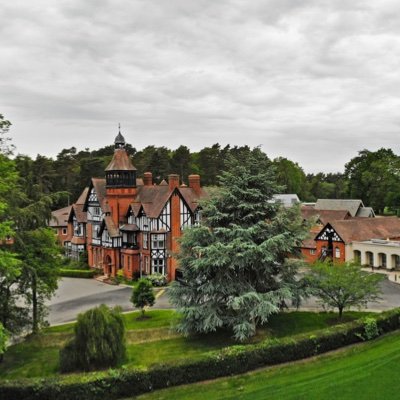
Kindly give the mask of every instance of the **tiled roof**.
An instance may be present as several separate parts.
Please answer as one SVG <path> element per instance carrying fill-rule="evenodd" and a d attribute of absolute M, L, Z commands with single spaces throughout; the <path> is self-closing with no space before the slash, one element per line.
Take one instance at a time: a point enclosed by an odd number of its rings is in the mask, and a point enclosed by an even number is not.
<path fill-rule="evenodd" d="M 352 217 L 355 217 L 360 207 L 364 207 L 364 206 L 361 200 L 345 199 L 318 199 L 315 206 L 315 210 L 345 210 L 349 211 Z"/>
<path fill-rule="evenodd" d="M 338 221 L 333 221 L 329 223 L 346 244 L 356 241 L 361 241 L 373 239 L 391 239 L 400 237 L 400 219 L 396 217 L 382 217 L 380 218 L 363 218 Z"/>
<path fill-rule="evenodd" d="M 81 223 L 86 223 L 87 221 L 87 212 L 83 211 L 84 204 L 74 204 L 72 207 L 74 213 L 78 222 Z"/>
<path fill-rule="evenodd" d="M 320 220 L 322 224 L 326 224 L 331 221 L 340 220 L 345 220 L 351 218 L 349 211 L 345 210 L 317 210 L 311 207 L 301 207 L 301 214 L 304 219 L 309 220 L 314 217 L 317 221 Z"/>
<path fill-rule="evenodd" d="M 374 211 L 372 207 L 361 207 L 358 211 L 356 217 L 365 217 L 363 218 L 375 217 L 375 215 Z"/>
<path fill-rule="evenodd" d="M 131 159 L 125 149 L 121 148 L 123 149 L 116 149 L 114 152 L 113 158 L 112 159 L 108 166 L 107 165 L 106 171 L 133 171 L 137 169 L 133 166 Z"/>
<path fill-rule="evenodd" d="M 118 228 L 115 225 L 113 220 L 111 216 L 105 216 L 103 220 L 102 228 L 101 228 L 100 232 L 102 232 L 104 228 L 104 224 L 106 226 L 108 233 L 110 237 L 119 237 L 120 235 Z"/>
<path fill-rule="evenodd" d="M 87 194 L 88 196 L 89 187 L 85 187 L 85 188 L 82 192 L 78 199 L 75 203 L 75 204 L 79 204 L 84 205 L 84 204 L 86 200 Z"/>
<path fill-rule="evenodd" d="M 72 206 L 68 206 L 51 212 L 52 217 L 49 223 L 50 228 L 51 227 L 67 227 L 68 223 L 68 218 L 71 211 Z"/>
<path fill-rule="evenodd" d="M 131 209 L 137 217 L 142 207 L 146 215 L 151 218 L 156 218 L 159 216 L 168 200 L 174 191 L 177 190 L 192 211 L 193 212 L 198 207 L 200 198 L 207 197 L 207 193 L 202 189 L 198 195 L 191 187 L 178 187 L 171 190 L 168 185 L 161 185 L 145 186 L 138 188 L 138 193 L 134 202 L 131 203 Z"/>
<path fill-rule="evenodd" d="M 182 196 L 187 204 L 190 208 L 193 213 L 199 205 L 199 200 L 208 197 L 207 193 L 202 189 L 198 195 L 192 188 L 188 187 L 180 187 L 179 190 Z"/>

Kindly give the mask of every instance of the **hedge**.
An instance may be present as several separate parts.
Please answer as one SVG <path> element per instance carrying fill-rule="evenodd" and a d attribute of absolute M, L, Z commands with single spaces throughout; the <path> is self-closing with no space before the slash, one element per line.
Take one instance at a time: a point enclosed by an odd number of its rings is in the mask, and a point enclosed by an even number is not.
<path fill-rule="evenodd" d="M 59 276 L 63 277 L 84 278 L 92 278 L 97 274 L 99 272 L 93 269 L 88 270 L 78 269 L 60 269 Z"/>
<path fill-rule="evenodd" d="M 212 353 L 204 359 L 187 363 L 158 365 L 148 370 L 121 369 L 85 374 L 76 374 L 47 379 L 30 379 L 14 381 L 0 381 L 0 398 L 9 399 L 32 400 L 66 400 L 74 398 L 85 400 L 116 399 L 126 397 L 130 397 L 154 390 L 242 373 L 258 368 L 301 359 L 320 354 L 365 340 L 366 323 L 363 319 L 308 334 L 303 334 L 290 338 L 267 340 L 259 344 L 246 346 L 240 345 L 230 347 Z M 376 319 L 380 335 L 400 328 L 400 308 L 380 314 Z"/>

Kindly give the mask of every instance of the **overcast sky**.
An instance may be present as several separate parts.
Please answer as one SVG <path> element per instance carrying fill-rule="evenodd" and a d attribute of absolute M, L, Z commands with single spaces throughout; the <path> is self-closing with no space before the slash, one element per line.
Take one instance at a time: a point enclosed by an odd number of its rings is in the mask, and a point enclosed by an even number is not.
<path fill-rule="evenodd" d="M 373 0 L 317 0 L 313 1 L 283 0 L 126 0 L 56 0 L 14 1 L 0 0 L 0 112 L 14 124 L 10 132 L 18 152 L 34 156 L 38 153 L 55 156 L 61 149 L 71 147 L 95 149 L 112 143 L 120 121 L 125 139 L 138 149 L 151 145 L 175 148 L 183 144 L 195 151 L 217 142 L 222 144 L 260 146 L 271 157 L 283 156 L 299 163 L 307 172 L 343 170 L 344 164 L 360 150 L 390 147 L 399 154 L 400 136 L 400 7 L 399 1 Z"/>

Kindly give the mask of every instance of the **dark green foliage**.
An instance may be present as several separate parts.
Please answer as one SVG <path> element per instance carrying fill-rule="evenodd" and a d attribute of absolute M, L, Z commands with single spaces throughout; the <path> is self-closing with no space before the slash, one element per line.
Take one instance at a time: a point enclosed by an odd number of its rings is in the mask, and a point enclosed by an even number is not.
<path fill-rule="evenodd" d="M 6 346 L 8 338 L 8 335 L 4 327 L 0 321 L 0 362 L 2 361 L 4 352 L 6 351 Z"/>
<path fill-rule="evenodd" d="M 126 352 L 125 341 L 125 328 L 121 312 L 119 308 L 110 309 L 105 304 L 78 315 L 77 323 L 74 328 L 75 338 L 60 351 L 60 371 L 67 372 L 74 370 L 86 370 L 86 371 L 116 366 L 124 360 Z"/>
<path fill-rule="evenodd" d="M 221 176 L 221 187 L 215 196 L 203 204 L 203 225 L 197 228 L 189 229 L 185 231 L 180 244 L 180 251 L 178 255 L 179 266 L 184 278 L 173 283 L 169 292 L 172 304 L 179 308 L 183 315 L 182 321 L 178 328 L 183 333 L 206 333 L 224 327 L 232 330 L 235 338 L 242 341 L 254 335 L 258 324 L 265 323 L 270 315 L 279 311 L 285 300 L 298 296 L 298 285 L 295 276 L 299 263 L 295 260 L 287 258 L 289 254 L 295 254 L 306 233 L 298 209 L 294 207 L 286 209 L 279 204 L 270 201 L 273 195 L 281 191 L 275 180 L 275 170 L 269 159 L 258 148 L 247 152 L 246 156 L 240 159 L 229 158 L 227 169 Z"/>
<path fill-rule="evenodd" d="M 345 175 L 349 183 L 349 194 L 351 198 L 361 198 L 365 204 L 373 207 L 377 213 L 384 214 L 385 207 L 398 208 L 400 205 L 400 160 L 399 156 L 395 155 L 391 149 L 386 149 L 382 148 L 376 151 L 372 151 L 364 150 L 359 152 L 359 155 L 348 162 L 345 167 Z"/>
<path fill-rule="evenodd" d="M 45 301 L 51 298 L 56 289 L 61 261 L 60 249 L 57 243 L 53 230 L 48 228 L 41 228 L 31 231 L 21 231 L 16 237 L 16 241 L 15 248 L 22 263 L 22 270 L 20 278 L 20 283 L 27 300 L 31 307 L 32 315 L 32 332 L 37 333 L 44 320 L 46 313 L 46 308 Z"/>
<path fill-rule="evenodd" d="M 145 307 L 150 307 L 154 305 L 155 300 L 155 296 L 153 291 L 153 287 L 152 282 L 145 278 L 141 278 L 143 279 L 139 279 L 137 287 L 134 287 L 132 292 L 131 301 L 135 307 L 140 308 L 142 312 L 143 317 L 145 312 Z"/>
<path fill-rule="evenodd" d="M 259 344 L 250 346 L 236 346 L 212 353 L 207 359 L 175 365 L 158 365 L 147 371 L 129 370 L 114 370 L 100 374 L 86 375 L 78 375 L 65 379 L 33 379 L 21 381 L 7 382 L 0 384 L 0 398 L 11 399 L 17 398 L 21 400 L 68 400 L 72 398 L 90 400 L 116 399 L 134 396 L 158 389 L 243 373 L 262 367 L 298 360 L 320 354 L 362 341 L 360 336 L 364 331 L 365 321 L 361 319 L 357 321 L 322 330 L 312 335 L 305 334 L 290 338 L 275 340 L 268 340 Z M 400 328 L 400 309 L 396 309 L 377 316 L 376 321 L 381 335 Z"/>

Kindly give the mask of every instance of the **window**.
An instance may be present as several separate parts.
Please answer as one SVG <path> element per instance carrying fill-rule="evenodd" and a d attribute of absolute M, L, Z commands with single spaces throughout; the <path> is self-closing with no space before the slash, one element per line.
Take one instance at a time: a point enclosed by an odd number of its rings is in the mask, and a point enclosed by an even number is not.
<path fill-rule="evenodd" d="M 335 249 L 335 256 L 336 258 L 340 258 L 341 254 L 340 249 L 341 248 L 337 247 Z"/>
<path fill-rule="evenodd" d="M 147 233 L 143 233 L 143 249 L 148 249 L 148 235 Z"/>
<path fill-rule="evenodd" d="M 145 257 L 145 273 L 148 274 L 149 274 L 150 270 L 149 272 L 149 257 Z"/>
<path fill-rule="evenodd" d="M 152 273 L 154 274 L 156 273 L 165 274 L 165 260 L 162 258 L 158 258 L 160 259 L 152 259 Z"/>
<path fill-rule="evenodd" d="M 156 235 L 152 235 L 152 249 L 164 249 L 165 247 L 165 236 L 162 234 L 154 234 Z"/>
<path fill-rule="evenodd" d="M 67 235 L 67 228 L 63 228 L 62 231 L 62 235 Z"/>
<path fill-rule="evenodd" d="M 309 253 L 310 251 L 310 255 L 315 255 L 316 251 L 315 249 L 310 249 Z"/>

